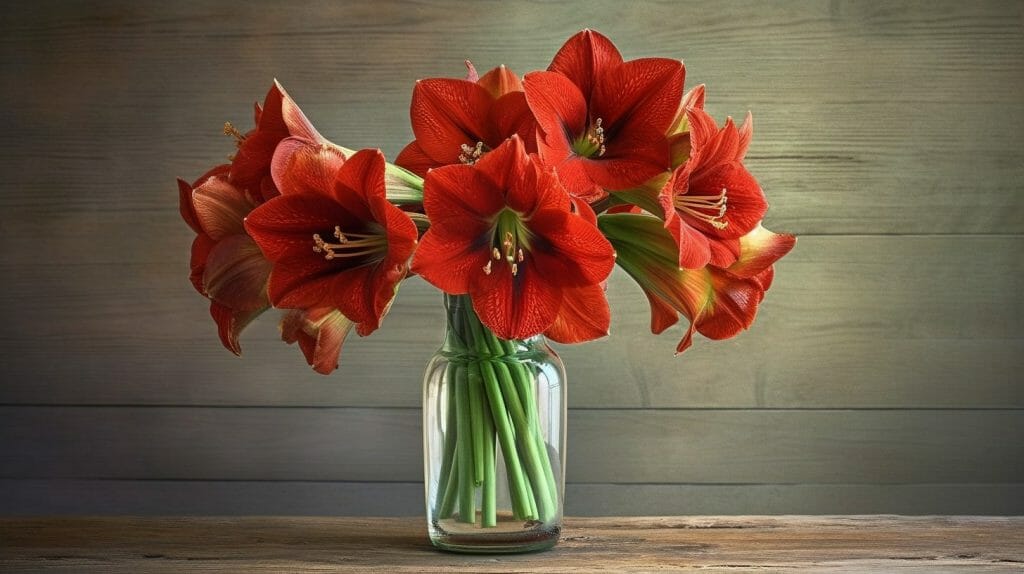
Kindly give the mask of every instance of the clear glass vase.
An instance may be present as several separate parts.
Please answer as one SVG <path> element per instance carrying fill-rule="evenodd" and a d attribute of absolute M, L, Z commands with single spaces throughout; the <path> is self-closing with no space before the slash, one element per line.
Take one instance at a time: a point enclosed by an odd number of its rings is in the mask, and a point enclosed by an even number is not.
<path fill-rule="evenodd" d="M 434 546 L 451 551 L 479 553 L 526 552 L 550 548 L 556 544 L 561 530 L 564 485 L 566 398 L 564 364 L 541 335 L 525 340 L 501 340 L 479 321 L 467 296 L 445 296 L 447 323 L 445 343 L 428 364 L 424 385 L 424 443 L 426 506 L 429 535 Z"/>

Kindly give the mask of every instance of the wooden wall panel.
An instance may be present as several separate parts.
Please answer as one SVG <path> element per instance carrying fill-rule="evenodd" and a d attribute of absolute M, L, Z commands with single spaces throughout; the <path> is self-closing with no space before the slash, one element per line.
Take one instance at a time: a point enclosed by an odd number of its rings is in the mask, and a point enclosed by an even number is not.
<path fill-rule="evenodd" d="M 570 369 L 570 512 L 575 514 L 816 512 L 1021 513 L 1024 373 L 1024 243 L 1024 6 L 1020 2 L 742 1 L 715 4 L 688 2 L 310 2 L 301 4 L 148 1 L 23 3 L 0 15 L 0 274 L 5 279 L 0 330 L 0 513 L 66 512 L 321 513 L 392 514 L 419 512 L 419 372 L 440 338 L 440 295 L 420 281 L 408 282 L 381 332 L 349 343 L 342 372 L 326 379 L 307 370 L 296 349 L 281 345 L 271 316 L 244 337 L 245 359 L 236 359 L 218 346 L 205 305 L 186 280 L 190 232 L 177 216 L 175 176 L 194 177 L 232 150 L 219 128 L 226 119 L 246 128 L 249 107 L 278 76 L 324 134 L 349 147 L 381 147 L 391 158 L 410 137 L 407 103 L 416 78 L 460 75 L 467 56 L 483 70 L 503 62 L 519 72 L 544 66 L 564 39 L 585 26 L 610 34 L 628 58 L 655 55 L 685 58 L 688 84 L 708 83 L 710 111 L 719 118 L 754 111 L 756 133 L 747 161 L 772 201 L 767 226 L 800 235 L 751 331 L 729 342 L 698 341 L 683 357 L 671 357 L 678 330 L 657 338 L 647 333 L 647 308 L 634 284 L 620 272 L 612 277 L 613 336 L 588 346 L 559 348 Z"/>
<path fill-rule="evenodd" d="M 832 410 L 606 410 L 570 411 L 568 430 L 567 482 L 628 483 L 1003 483 L 1024 482 L 1024 414 L 1017 410 Z M 418 409 L 79 407 L 1 407 L 0 438 L 7 449 L 0 475 L 5 478 L 80 478 L 413 481 L 422 477 L 421 413 Z"/>

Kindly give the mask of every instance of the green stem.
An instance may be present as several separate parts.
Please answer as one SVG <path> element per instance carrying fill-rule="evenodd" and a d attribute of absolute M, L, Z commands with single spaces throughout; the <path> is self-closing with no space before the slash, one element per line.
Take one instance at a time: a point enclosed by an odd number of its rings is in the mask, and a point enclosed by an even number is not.
<path fill-rule="evenodd" d="M 484 467 L 481 509 L 481 526 L 486 527 L 493 527 L 497 525 L 496 495 L 497 489 L 496 479 L 495 434 L 494 424 L 490 413 L 484 410 L 483 415 L 484 456 Z M 482 387 L 482 381 L 478 380 Z"/>
<path fill-rule="evenodd" d="M 455 453 L 457 436 L 456 429 L 455 388 L 454 381 L 460 377 L 459 369 L 465 369 L 462 365 L 451 363 L 447 366 L 443 377 L 443 381 L 446 388 L 447 400 L 446 424 L 444 432 L 443 450 L 437 492 L 443 494 L 447 491 L 452 480 L 452 470 Z M 437 508 L 443 507 L 443 499 L 437 499 Z M 446 517 L 442 511 L 441 517 Z"/>
<path fill-rule="evenodd" d="M 503 362 L 498 362 L 494 365 L 498 375 L 498 381 L 515 428 L 517 445 L 523 457 L 523 461 L 531 483 L 540 521 L 547 522 L 555 517 L 554 503 L 549 492 L 548 481 L 545 476 L 543 464 L 540 459 L 547 456 L 546 452 L 540 452 L 524 411 L 517 391 L 513 383 L 511 373 L 507 365 Z"/>
<path fill-rule="evenodd" d="M 457 387 L 456 391 L 457 425 L 457 436 L 459 493 L 459 522 L 475 523 L 475 490 L 473 476 L 472 441 L 470 437 L 471 429 L 468 383 L 468 378 L 460 377 L 455 380 Z"/>
<path fill-rule="evenodd" d="M 468 369 L 468 386 L 471 426 L 474 468 L 474 485 L 482 485 L 484 478 L 484 445 L 485 439 L 483 409 L 483 391 L 479 373 L 474 369 Z"/>
<path fill-rule="evenodd" d="M 446 519 L 451 517 L 454 511 L 455 503 L 457 499 L 456 492 L 458 481 L 457 472 L 458 474 L 458 455 L 457 452 L 453 455 L 451 465 L 449 469 L 450 480 L 446 484 L 441 501 L 439 519 Z"/>
<path fill-rule="evenodd" d="M 509 489 L 515 493 L 512 498 L 516 513 L 525 518 L 531 518 L 537 516 L 530 512 L 527 501 L 529 496 L 520 458 L 517 453 L 514 434 L 507 415 L 505 401 L 492 365 L 489 361 L 480 361 L 479 366 L 484 382 L 486 392 L 491 409 L 492 416 L 504 457 L 509 478 Z"/>

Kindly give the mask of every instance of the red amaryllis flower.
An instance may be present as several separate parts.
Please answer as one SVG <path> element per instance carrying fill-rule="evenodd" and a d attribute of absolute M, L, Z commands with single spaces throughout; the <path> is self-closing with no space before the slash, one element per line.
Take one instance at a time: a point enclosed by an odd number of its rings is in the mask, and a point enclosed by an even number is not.
<path fill-rule="evenodd" d="M 278 191 L 271 177 L 270 169 L 271 161 L 277 146 L 283 139 L 293 136 L 320 143 L 326 142 L 279 83 L 275 80 L 262 105 L 255 104 L 255 128 L 244 135 L 240 134 L 232 125 L 226 123 L 225 132 L 237 137 L 238 150 L 232 161 L 230 172 L 231 181 L 239 188 L 265 200 L 278 195 Z"/>
<path fill-rule="evenodd" d="M 742 163 L 752 134 L 750 115 L 739 129 L 729 118 L 721 130 L 710 115 L 699 109 L 691 108 L 687 110 L 691 148 L 689 159 L 675 170 L 659 194 L 659 200 L 665 216 L 665 226 L 675 240 L 678 248 L 678 265 L 688 269 L 699 269 L 709 264 L 727 268 L 735 259 L 735 241 L 716 246 L 712 239 L 735 240 L 753 230 L 764 215 L 768 206 L 761 188 Z M 728 246 L 732 250 L 715 247 Z"/>
<path fill-rule="evenodd" d="M 514 136 L 473 165 L 453 165 L 432 170 L 425 181 L 424 207 L 432 225 L 424 236 L 413 261 L 413 271 L 448 294 L 469 294 L 475 310 L 482 322 L 503 339 L 521 339 L 547 331 L 557 340 L 580 341 L 607 333 L 607 324 L 599 309 L 608 307 L 599 284 L 607 278 L 614 264 L 613 248 L 594 225 L 572 211 L 570 201 L 555 175 L 528 156 L 519 137 Z M 593 315 L 602 325 L 586 323 L 586 305 L 596 305 Z"/>
<path fill-rule="evenodd" d="M 620 190 L 640 185 L 655 176 L 670 169 L 670 148 L 666 134 L 680 105 L 685 69 L 680 61 L 660 58 L 647 58 L 625 62 L 611 41 L 596 32 L 586 30 L 574 36 L 559 50 L 547 72 L 535 72 L 525 75 L 524 82 L 526 98 L 539 126 L 538 150 L 545 163 L 556 169 L 563 184 L 571 196 L 593 202 L 605 196 L 605 190 Z"/>
<path fill-rule="evenodd" d="M 190 279 L 197 290 L 211 300 L 211 314 L 218 326 L 219 335 L 223 345 L 237 355 L 241 353 L 239 337 L 243 329 L 270 306 L 267 296 L 267 284 L 270 266 L 257 246 L 244 230 L 243 219 L 258 205 L 259 200 L 239 189 L 228 178 L 229 165 L 222 165 L 210 171 L 191 185 L 179 179 L 179 203 L 182 217 L 197 234 L 192 246 Z"/>
<path fill-rule="evenodd" d="M 338 367 L 340 353 L 344 341 L 354 324 L 337 309 L 322 307 L 306 310 L 290 310 L 281 321 L 282 340 L 290 344 L 297 342 L 309 365 L 320 374 L 329 374 Z"/>
<path fill-rule="evenodd" d="M 273 161 L 273 178 L 282 194 L 264 203 L 246 218 L 245 227 L 273 266 L 269 283 L 269 297 L 275 307 L 296 309 L 335 308 L 357 325 L 360 335 L 368 334 L 378 327 L 394 296 L 398 284 L 406 275 L 408 261 L 416 245 L 417 231 L 410 217 L 386 200 L 385 161 L 379 150 L 362 150 L 347 159 L 335 148 L 290 138 L 279 145 Z"/>
<path fill-rule="evenodd" d="M 536 152 L 535 136 L 536 125 L 525 99 L 519 77 L 503 66 L 496 68 L 479 78 L 471 63 L 467 62 L 470 72 L 467 79 L 435 78 L 418 81 L 413 92 L 411 107 L 412 128 L 416 139 L 405 147 L 396 159 L 396 164 L 424 177 L 429 169 L 452 164 L 471 164 L 512 135 L 521 137 L 530 153 Z"/>
<path fill-rule="evenodd" d="M 771 283 L 773 275 L 772 264 L 790 251 L 797 241 L 794 236 L 773 233 L 759 226 L 739 240 L 739 256 L 727 269 L 711 266 L 695 270 L 681 269 L 677 266 L 674 241 L 656 217 L 634 214 L 610 214 L 599 217 L 599 225 L 616 249 L 618 263 L 642 288 L 650 302 L 652 314 L 651 330 L 658 334 L 678 322 L 680 313 L 690 319 L 690 326 L 677 347 L 677 353 L 683 352 L 691 345 L 693 332 L 698 332 L 711 339 L 729 338 L 748 328 L 754 321 L 757 309 Z"/>

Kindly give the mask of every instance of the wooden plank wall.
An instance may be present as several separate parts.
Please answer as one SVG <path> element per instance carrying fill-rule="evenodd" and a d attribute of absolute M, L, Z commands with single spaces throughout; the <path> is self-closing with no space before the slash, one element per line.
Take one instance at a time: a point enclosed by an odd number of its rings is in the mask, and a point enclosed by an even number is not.
<path fill-rule="evenodd" d="M 177 216 L 175 177 L 193 178 L 231 152 L 231 141 L 219 133 L 224 120 L 248 127 L 250 107 L 278 77 L 324 134 L 347 147 L 380 147 L 392 158 L 410 137 L 407 113 L 412 84 L 418 77 L 461 76 L 467 56 L 483 71 L 503 62 L 519 72 L 544 67 L 564 39 L 585 26 L 610 34 L 628 58 L 656 55 L 685 58 L 689 85 L 708 83 L 709 110 L 719 118 L 754 110 L 756 130 L 748 161 L 773 203 L 767 226 L 801 236 L 796 250 L 778 265 L 776 282 L 752 331 L 720 344 L 701 340 L 681 358 L 671 356 L 680 331 L 656 338 L 647 333 L 647 305 L 629 279 L 618 272 L 610 282 L 614 334 L 593 345 L 560 348 L 571 374 L 567 512 L 583 514 L 872 513 L 1024 513 L 1024 303 L 1024 58 L 1024 6 L 1019 2 L 812 2 L 650 3 L 611 1 L 579 3 L 335 2 L 290 3 L 168 2 L 37 2 L 8 7 L 0 18 L 0 187 L 0 274 L 5 281 L 0 317 L 0 513 L 418 514 L 421 510 L 420 373 L 441 338 L 440 295 L 419 280 L 407 283 L 383 328 L 370 338 L 349 341 L 340 373 L 324 378 L 305 368 L 297 349 L 280 344 L 272 316 L 246 333 L 242 360 L 220 348 L 205 305 L 186 280 L 190 232 Z"/>

